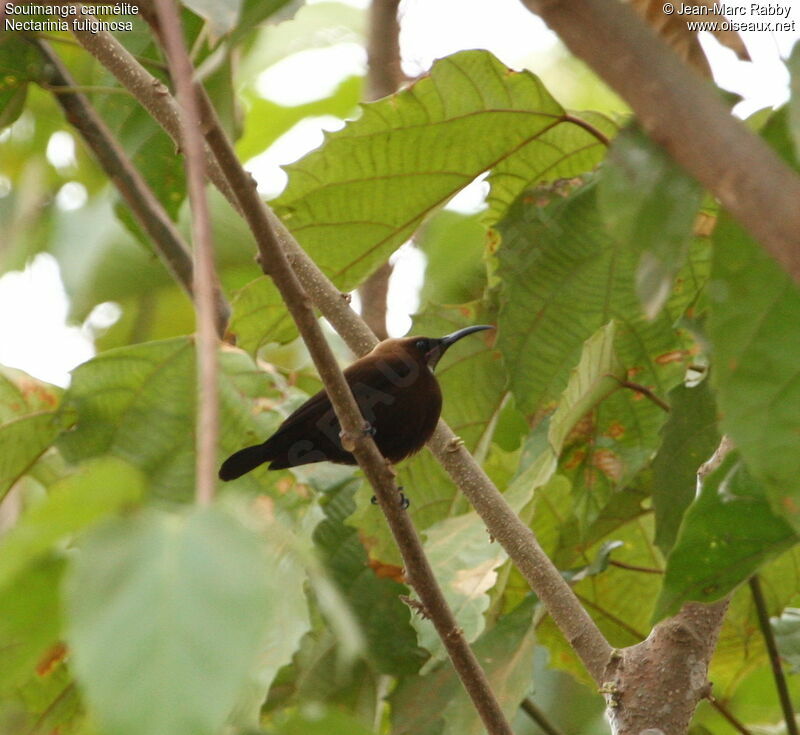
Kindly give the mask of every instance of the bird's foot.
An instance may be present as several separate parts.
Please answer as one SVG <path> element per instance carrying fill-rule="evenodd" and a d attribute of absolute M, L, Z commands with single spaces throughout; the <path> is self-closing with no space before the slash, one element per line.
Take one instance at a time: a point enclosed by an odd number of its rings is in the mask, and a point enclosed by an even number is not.
<path fill-rule="evenodd" d="M 445 448 L 445 451 L 452 453 L 458 451 L 464 445 L 464 441 L 461 437 L 455 436 L 448 443 Z"/>
<path fill-rule="evenodd" d="M 364 435 L 374 437 L 377 432 L 375 427 L 368 422 L 365 421 L 363 425 L 361 430 Z"/>
<path fill-rule="evenodd" d="M 410 505 L 410 499 L 402 492 L 403 488 L 402 486 L 398 487 L 399 497 L 399 502 L 401 509 L 406 510 Z M 372 504 L 377 505 L 378 503 L 377 497 L 373 495 L 370 501 Z"/>

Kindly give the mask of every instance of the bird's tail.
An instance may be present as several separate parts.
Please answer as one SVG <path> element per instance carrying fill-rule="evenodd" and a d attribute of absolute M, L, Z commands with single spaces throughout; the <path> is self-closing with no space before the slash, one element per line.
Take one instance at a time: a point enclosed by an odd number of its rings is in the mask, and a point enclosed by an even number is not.
<path fill-rule="evenodd" d="M 266 450 L 264 444 L 259 444 L 245 448 L 235 453 L 225 460 L 221 466 L 219 472 L 219 478 L 224 481 L 228 481 L 233 480 L 254 469 L 261 464 L 271 459 L 271 453 Z"/>

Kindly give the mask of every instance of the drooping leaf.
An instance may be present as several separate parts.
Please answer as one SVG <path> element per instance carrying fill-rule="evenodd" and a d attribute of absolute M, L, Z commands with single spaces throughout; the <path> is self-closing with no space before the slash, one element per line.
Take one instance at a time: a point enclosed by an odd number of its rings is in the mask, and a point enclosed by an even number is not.
<path fill-rule="evenodd" d="M 656 522 L 656 542 L 663 553 L 668 553 L 674 543 L 684 512 L 695 497 L 697 472 L 701 464 L 710 458 L 720 440 L 717 424 L 717 407 L 707 379 L 692 389 L 681 384 L 671 391 L 669 397 L 671 412 L 662 432 L 662 444 L 653 462 L 653 482 L 652 491 Z"/>
<path fill-rule="evenodd" d="M 187 499 L 194 494 L 194 426 L 196 405 L 194 344 L 191 338 L 177 338 L 110 350 L 76 368 L 64 402 L 77 412 L 77 429 L 62 437 L 59 445 L 69 460 L 74 462 L 108 453 L 118 456 L 142 470 L 148 476 L 151 494 L 174 499 Z M 229 454 L 270 434 L 280 420 L 273 411 L 253 414 L 254 400 L 278 398 L 274 384 L 266 374 L 258 370 L 249 357 L 240 351 L 221 350 L 220 357 L 221 455 Z M 238 481 L 241 487 L 260 488 L 259 473 L 251 473 Z"/>
<path fill-rule="evenodd" d="M 721 598 L 758 569 L 760 565 L 797 543 L 798 537 L 789 524 L 773 512 L 763 490 L 736 454 L 732 453 L 703 482 L 700 495 L 687 510 L 675 544 L 668 557 L 663 586 L 654 613 L 654 620 L 675 613 L 686 600 L 710 602 Z"/>
<path fill-rule="evenodd" d="M 528 183 L 566 175 L 567 169 L 588 170 L 597 163 L 605 148 L 584 126 L 576 125 L 533 74 L 509 70 L 486 51 L 463 51 L 436 62 L 427 76 L 393 97 L 364 106 L 362 116 L 341 131 L 328 135 L 323 147 L 288 167 L 289 185 L 275 203 L 278 213 L 323 271 L 344 291 L 353 287 L 411 235 L 423 219 L 484 171 L 491 170 L 493 206 L 498 215 Z M 464 146 L 466 139 L 480 140 L 482 145 Z"/>
<path fill-rule="evenodd" d="M 67 629 L 75 672 L 83 686 L 92 710 L 106 732 L 116 735 L 211 735 L 217 733 L 235 704 L 256 661 L 266 630 L 279 623 L 274 614 L 275 577 L 267 574 L 269 559 L 256 534 L 217 509 L 198 509 L 184 517 L 150 513 L 110 523 L 90 535 L 73 562 L 66 586 Z"/>
<path fill-rule="evenodd" d="M 712 347 L 712 376 L 722 417 L 721 429 L 733 439 L 755 480 L 763 489 L 775 512 L 785 517 L 796 529 L 800 527 L 800 290 L 790 277 L 739 227 L 725 215 L 718 224 L 715 234 L 713 270 L 708 295 L 711 310 L 708 332 Z"/>
<path fill-rule="evenodd" d="M 603 218 L 620 244 L 640 255 L 636 275 L 636 290 L 646 315 L 651 318 L 658 313 L 671 293 L 675 276 L 685 259 L 693 233 L 693 225 L 700 203 L 702 192 L 700 186 L 690 177 L 658 146 L 638 128 L 628 128 L 619 135 L 611 148 L 601 175 L 598 190 L 598 204 Z"/>

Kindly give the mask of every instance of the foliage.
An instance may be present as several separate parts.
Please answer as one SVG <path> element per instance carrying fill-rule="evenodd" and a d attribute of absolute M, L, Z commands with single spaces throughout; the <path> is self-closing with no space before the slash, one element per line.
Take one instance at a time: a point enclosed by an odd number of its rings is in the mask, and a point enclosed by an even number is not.
<path fill-rule="evenodd" d="M 613 646 L 634 644 L 685 602 L 733 596 L 712 668 L 718 699 L 747 722 L 776 722 L 781 715 L 762 693 L 769 665 L 744 580 L 760 573 L 782 652 L 797 677 L 800 577 L 796 543 L 800 516 L 800 294 L 795 283 L 637 128 L 595 112 L 568 112 L 533 72 L 511 70 L 485 50 L 453 53 L 392 97 L 355 108 L 364 80 L 348 77 L 321 99 L 288 108 L 259 95 L 256 74 L 292 52 L 363 39 L 363 14 L 334 2 L 313 4 L 246 2 L 228 4 L 186 2 L 182 18 L 207 90 L 246 159 L 257 155 L 311 114 L 355 117 L 287 171 L 288 185 L 273 206 L 336 287 L 349 292 L 413 235 L 428 260 L 413 332 L 437 336 L 476 322 L 498 326 L 455 346 L 438 367 L 446 419 L 541 542 Z M 132 735 L 241 733 L 481 733 L 481 728 L 429 622 L 416 613 L 388 529 L 354 470 L 319 466 L 272 474 L 263 467 L 222 488 L 210 509 L 194 505 L 196 383 L 192 308 L 82 144 L 72 165 L 50 166 L 45 153 L 54 133 L 70 130 L 45 83 L 46 66 L 27 36 L 5 32 L 0 44 L 0 174 L 11 183 L 0 203 L 2 270 L 16 269 L 41 250 L 57 258 L 76 320 L 108 300 L 120 305 L 121 319 L 96 340 L 97 356 L 77 368 L 66 390 L 5 367 L 0 376 L 0 732 Z M 542 662 L 586 680 L 577 657 L 437 463 L 426 451 L 397 468 L 430 562 L 505 711 L 513 718 L 525 696 L 550 691 L 554 716 L 563 680 Z M 316 386 L 276 289 L 254 264 L 251 234 L 227 202 L 212 194 L 219 278 L 234 307 L 229 331 L 239 347 L 220 347 L 221 457 L 268 435 Z M 188 230 L 184 172 L 170 140 L 109 73 L 78 47 L 61 42 L 52 45 L 184 233 Z M 788 110 L 771 114 L 763 136 L 796 166 L 798 84 Z M 164 65 L 145 21 L 117 38 L 163 80 Z M 466 216 L 442 206 L 480 176 L 487 181 L 486 209 Z M 697 487 L 696 474 L 724 433 L 738 448 Z M 722 734 L 734 731 L 714 710 L 700 708 L 694 726 Z M 81 185 L 88 201 L 72 212 L 57 204 L 66 183 Z M 695 226 L 700 208 L 713 233 Z"/>

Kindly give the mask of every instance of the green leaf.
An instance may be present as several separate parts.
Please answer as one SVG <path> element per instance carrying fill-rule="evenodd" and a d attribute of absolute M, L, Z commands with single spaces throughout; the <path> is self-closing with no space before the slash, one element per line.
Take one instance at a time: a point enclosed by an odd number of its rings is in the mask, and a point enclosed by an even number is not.
<path fill-rule="evenodd" d="M 188 499 L 194 495 L 194 428 L 196 405 L 195 353 L 193 339 L 178 338 L 110 350 L 79 366 L 73 373 L 73 380 L 64 401 L 77 412 L 77 425 L 74 431 L 62 436 L 59 446 L 71 462 L 110 453 L 136 466 L 148 476 L 151 492 L 157 496 L 174 499 Z M 274 412 L 253 412 L 254 400 L 276 398 L 275 377 L 258 370 L 250 358 L 240 351 L 227 349 L 219 352 L 220 366 L 219 390 L 221 410 L 220 456 L 229 454 L 268 435 L 277 426 L 280 417 Z M 243 488 L 261 489 L 263 472 L 255 472 L 236 482 Z"/>
<path fill-rule="evenodd" d="M 521 410 L 528 414 L 540 410 L 557 397 L 566 384 L 571 366 L 576 364 L 584 341 L 612 318 L 616 321 L 620 347 L 631 353 L 629 362 L 619 355 L 625 367 L 634 370 L 637 382 L 650 384 L 660 396 L 682 371 L 674 365 L 683 356 L 674 352 L 679 343 L 670 319 L 663 315 L 648 321 L 641 312 L 634 290 L 635 259 L 606 235 L 596 207 L 595 187 L 590 185 L 545 207 L 540 207 L 521 199 L 498 228 L 504 240 L 497 254 L 500 262 L 498 272 L 503 282 L 503 302 L 500 310 L 498 343 L 510 374 L 510 384 Z"/>
<path fill-rule="evenodd" d="M 499 252 L 498 275 L 503 281 L 497 346 L 502 353 L 517 406 L 533 420 L 548 411 L 568 382 L 570 368 L 578 362 L 583 342 L 612 319 L 616 322 L 615 352 L 628 380 L 663 398 L 682 378 L 687 354 L 685 337 L 672 326 L 676 317 L 663 312 L 652 321 L 642 315 L 634 289 L 635 257 L 608 237 L 599 218 L 592 185 L 542 208 L 521 198 L 498 228 L 503 239 Z M 626 389 L 613 392 L 577 425 L 563 449 L 561 466 L 573 483 L 583 522 L 591 522 L 612 492 L 624 486 L 649 459 L 658 443 L 658 434 L 667 414 L 640 391 Z"/>
<path fill-rule="evenodd" d="M 256 660 L 267 628 L 278 624 L 271 613 L 275 604 L 270 595 L 279 593 L 266 574 L 271 564 L 257 535 L 217 509 L 195 509 L 185 517 L 151 513 L 109 523 L 91 535 L 74 560 L 65 587 L 68 636 L 75 672 L 86 692 L 88 702 L 103 729 L 111 735 L 212 735 L 218 732 L 239 697 Z"/>
<path fill-rule="evenodd" d="M 701 464 L 710 458 L 720 441 L 717 425 L 717 408 L 707 379 L 692 389 L 681 384 L 669 393 L 671 412 L 662 432 L 662 444 L 653 462 L 652 472 L 653 476 L 652 496 L 656 520 L 656 543 L 665 555 L 672 548 L 685 510 L 695 498 L 698 470 Z"/>
<path fill-rule="evenodd" d="M 417 645 L 416 635 L 409 622 L 410 610 L 400 599 L 400 595 L 407 594 L 407 587 L 389 579 L 380 579 L 367 564 L 367 556 L 356 529 L 345 524 L 345 519 L 353 512 L 355 505 L 353 501 L 354 483 L 350 481 L 326 492 L 323 507 L 326 517 L 313 532 L 314 541 L 334 582 L 346 598 L 358 619 L 367 644 L 365 654 L 380 673 L 400 676 L 416 672 L 424 661 L 425 654 Z"/>
<path fill-rule="evenodd" d="M 666 152 L 638 128 L 628 128 L 617 137 L 610 151 L 600 179 L 598 190 L 599 207 L 605 221 L 620 244 L 640 256 L 636 276 L 636 290 L 646 315 L 651 318 L 657 315 L 671 293 L 675 276 L 683 263 L 693 234 L 693 224 L 700 204 L 702 193 L 700 186 L 679 167 Z"/>
<path fill-rule="evenodd" d="M 391 696 L 393 733 L 397 735 L 434 732 L 463 735 L 479 735 L 485 731 L 480 720 L 449 662 L 446 662 L 427 675 L 407 678 Z M 488 677 L 490 685 L 507 717 L 511 718 L 530 688 L 533 665 L 533 652 L 535 640 L 535 628 L 533 624 L 534 599 L 530 596 L 510 613 L 502 618 L 495 627 L 483 634 L 473 648 Z M 446 722 L 444 728 L 432 726 L 441 718 Z"/>
<path fill-rule="evenodd" d="M 33 45 L 20 34 L 15 32 L 0 33 L 0 130 L 10 125 L 18 119 L 25 106 L 28 83 L 40 79 L 43 67 L 43 60 Z M 28 17 L 22 18 L 17 15 L 16 20 L 28 19 Z"/>
<path fill-rule="evenodd" d="M 722 417 L 722 430 L 734 440 L 755 480 L 763 487 L 775 513 L 783 515 L 796 529 L 800 528 L 800 432 L 797 425 L 800 412 L 800 290 L 787 274 L 729 217 L 723 216 L 716 227 L 712 278 L 707 292 L 711 311 L 707 332 L 713 348 L 712 376 Z"/>
<path fill-rule="evenodd" d="M 74 422 L 70 412 L 59 410 L 62 392 L 59 388 L 37 380 L 20 371 L 0 367 L 0 445 L 4 448 L 0 455 L 0 499 L 4 496 L 14 483 L 24 474 L 46 449 L 50 447 L 60 433 Z"/>
<path fill-rule="evenodd" d="M 327 708 L 317 702 L 301 707 L 299 711 L 281 719 L 277 727 L 267 729 L 267 735 L 374 735 L 374 731 L 366 727 L 355 718 L 345 713 L 332 708 Z"/>
<path fill-rule="evenodd" d="M 309 117 L 329 115 L 343 119 L 353 114 L 363 96 L 363 78 L 354 76 L 347 78 L 339 84 L 330 96 L 303 104 L 294 106 L 284 106 L 254 94 L 247 98 L 248 104 L 243 134 L 236 144 L 236 149 L 240 158 L 245 161 L 262 153 L 280 137 L 293 128 L 295 124 Z M 304 8 L 319 8 L 323 3 L 312 6 L 304 6 Z"/>
<path fill-rule="evenodd" d="M 237 345 L 251 354 L 256 354 L 260 348 L 271 342 L 288 343 L 297 336 L 297 328 L 277 288 L 270 277 L 264 276 L 253 281 L 237 292 L 232 304 L 232 317 L 229 328 L 236 337 Z"/>
<path fill-rule="evenodd" d="M 422 305 L 435 304 L 459 304 L 475 301 L 482 298 L 486 284 L 486 270 L 482 260 L 487 234 L 480 222 L 481 215 L 464 215 L 448 210 L 441 210 L 432 216 L 415 236 L 414 243 L 426 256 L 425 276 L 419 298 Z"/>
<path fill-rule="evenodd" d="M 618 387 L 618 381 L 622 376 L 621 367 L 615 351 L 616 325 L 613 320 L 593 333 L 584 343 L 579 363 L 572 371 L 555 413 L 547 422 L 543 422 L 529 437 L 524 448 L 518 472 L 509 490 L 510 494 L 520 506 L 528 501 L 535 491 L 550 481 L 554 475 L 567 438 L 581 419 Z"/>
<path fill-rule="evenodd" d="M 50 556 L 31 565 L 24 574 L 14 578 L 13 583 L 0 587 L 0 701 L 33 677 L 37 664 L 45 655 L 49 647 L 53 646 L 59 638 L 61 618 L 59 588 L 65 564 L 63 560 Z"/>
<path fill-rule="evenodd" d="M 721 598 L 756 571 L 761 564 L 797 543 L 798 537 L 789 524 L 773 513 L 764 492 L 734 453 L 704 479 L 700 495 L 687 511 L 676 542 L 668 557 L 665 577 L 654 615 L 655 620 L 674 614 L 686 600 L 710 602 Z"/>
<path fill-rule="evenodd" d="M 26 512 L 12 529 L 0 538 L 0 588 L 6 585 L 29 564 L 50 550 L 57 541 L 86 528 L 117 510 L 138 501 L 144 492 L 144 479 L 140 472 L 125 462 L 116 458 L 109 457 L 87 462 L 74 473 L 52 485 L 46 498 Z"/>
<path fill-rule="evenodd" d="M 547 177 L 557 168 L 556 177 L 565 175 L 558 165 L 579 149 L 585 150 L 591 137 L 583 127 L 574 124 L 537 78 L 528 72 L 512 72 L 486 51 L 463 51 L 434 63 L 430 73 L 405 91 L 363 107 L 363 115 L 341 131 L 328 135 L 323 147 L 288 167 L 289 185 L 275 203 L 277 211 L 314 260 L 342 291 L 351 289 L 411 235 L 423 219 L 479 175 L 491 169 L 495 207 L 507 206 L 524 186 Z M 581 156 L 580 170 L 592 166 Z M 480 140 L 480 145 L 464 145 L 465 140 Z M 603 146 L 595 139 L 594 147 L 602 154 Z M 562 125 L 576 132 L 560 134 Z"/>

